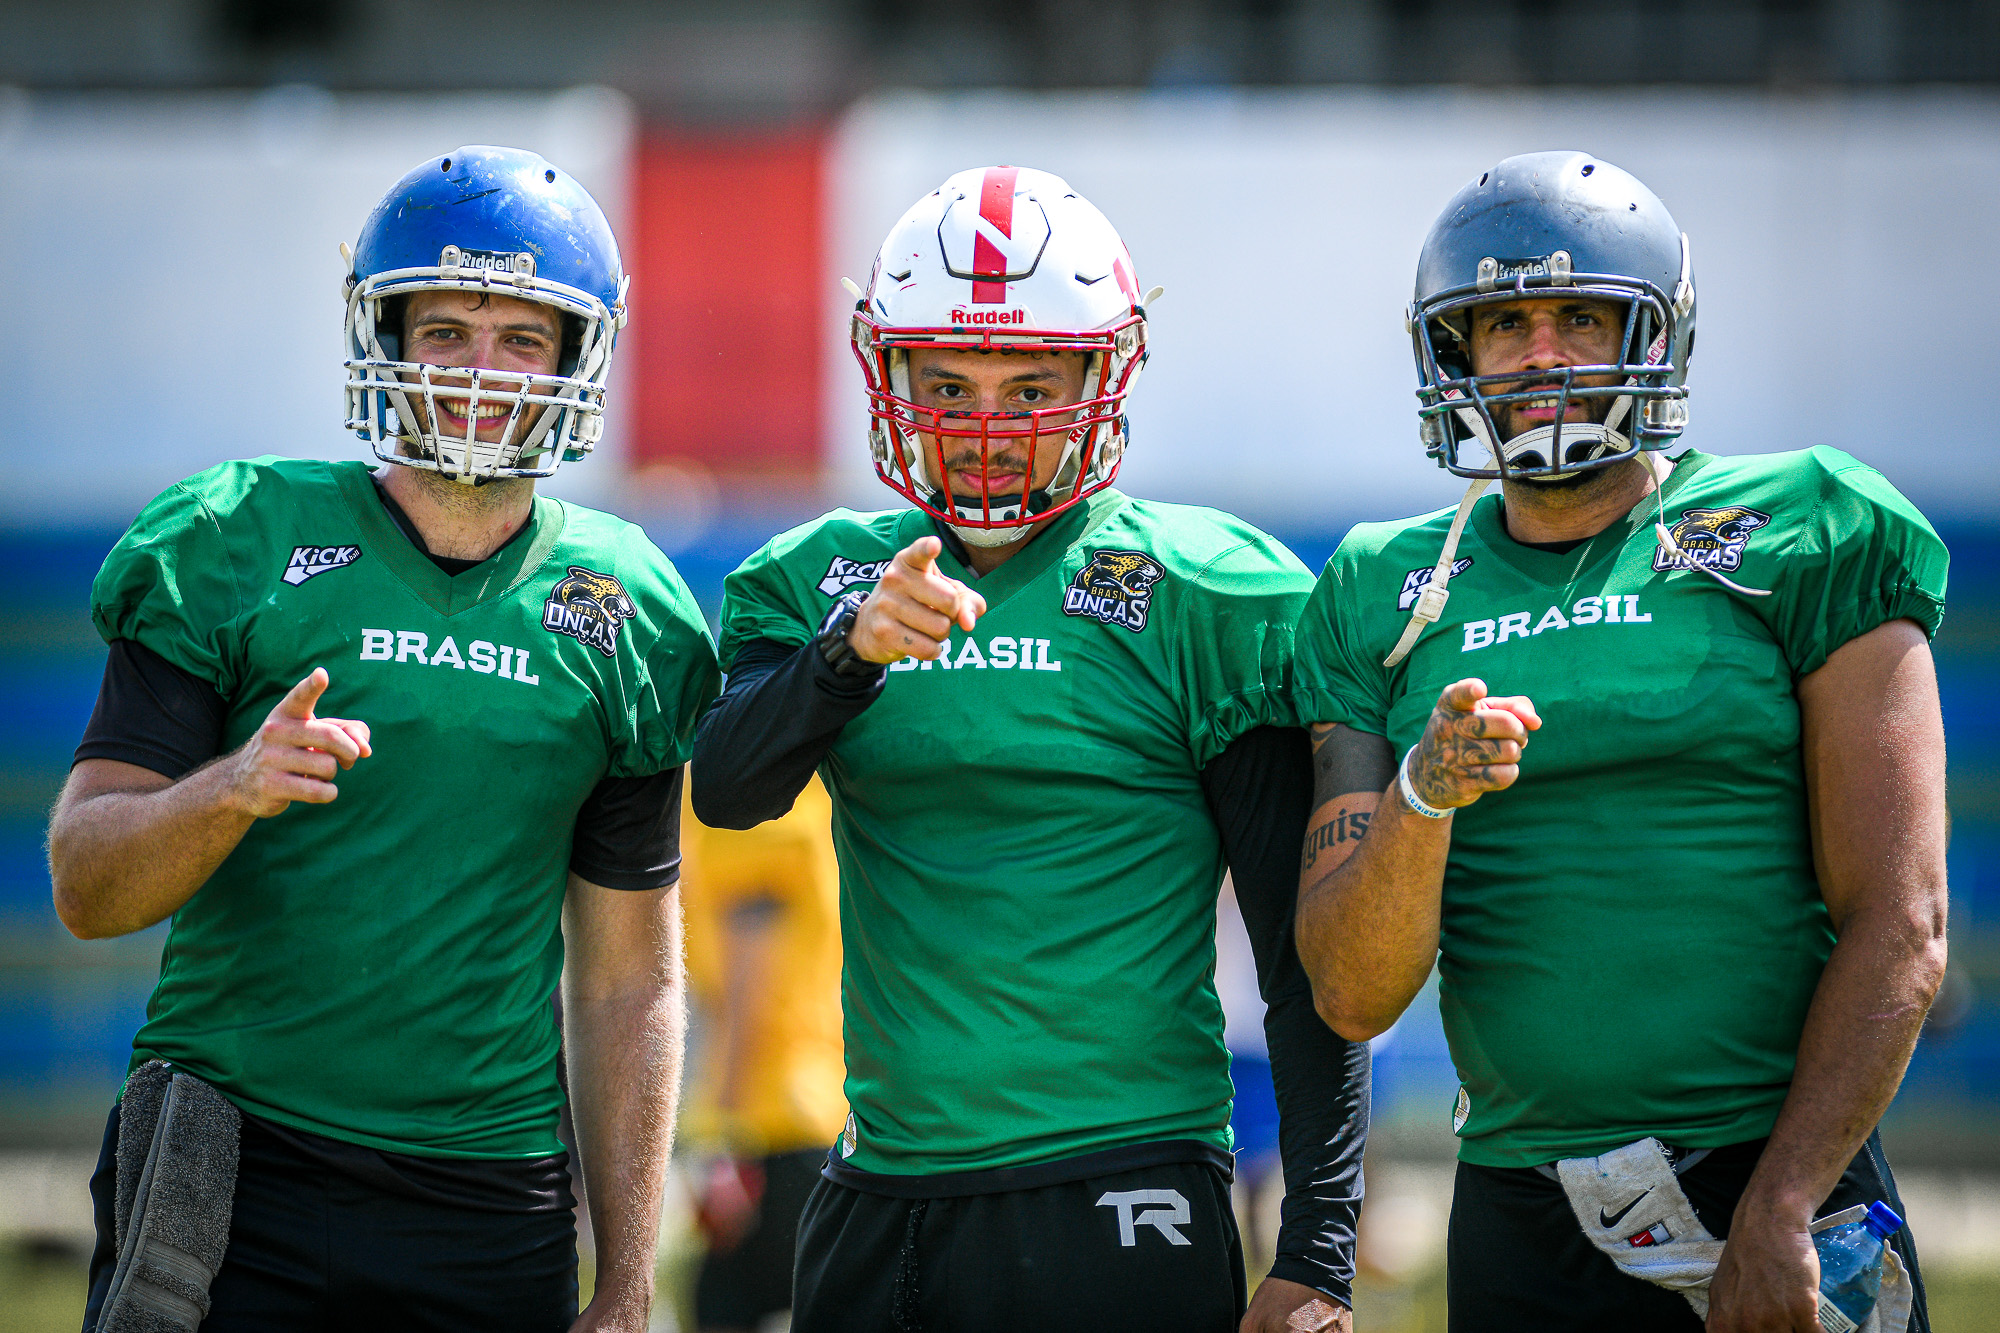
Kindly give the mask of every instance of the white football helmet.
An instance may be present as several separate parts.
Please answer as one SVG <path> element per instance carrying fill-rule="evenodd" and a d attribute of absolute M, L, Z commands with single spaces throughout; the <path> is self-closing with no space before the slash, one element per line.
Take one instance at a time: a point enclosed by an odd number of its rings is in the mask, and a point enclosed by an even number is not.
<path fill-rule="evenodd" d="M 996 166 L 959 172 L 905 213 L 881 247 L 851 323 L 851 343 L 867 382 L 873 463 L 883 481 L 976 546 L 1004 545 L 1018 538 L 1021 526 L 1052 517 L 1111 483 L 1127 443 L 1124 401 L 1146 356 L 1146 317 L 1130 254 L 1105 216 L 1056 175 L 1027 168 Z M 993 351 L 1085 351 L 1088 355 L 1085 399 L 1079 403 L 1029 412 L 944 411 L 912 402 L 908 351 L 925 346 Z M 975 494 L 950 494 L 943 454 L 947 438 L 979 441 L 982 472 L 995 445 L 1026 439 L 1030 451 L 1024 473 L 1032 477 L 1037 450 L 1062 449 L 1055 477 L 1045 490 L 1008 495 Z"/>

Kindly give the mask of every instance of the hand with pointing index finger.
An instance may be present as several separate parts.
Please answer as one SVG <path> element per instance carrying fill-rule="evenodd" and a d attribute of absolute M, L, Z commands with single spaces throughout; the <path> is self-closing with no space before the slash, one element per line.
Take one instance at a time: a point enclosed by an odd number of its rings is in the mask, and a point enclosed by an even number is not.
<path fill-rule="evenodd" d="M 230 792 L 240 810 L 256 818 L 271 817 L 283 811 L 293 800 L 327 804 L 338 796 L 333 780 L 337 772 L 372 754 L 368 724 L 357 720 L 314 717 L 314 707 L 330 682 L 325 668 L 315 668 L 275 706 L 253 737 L 223 761 L 230 768 Z"/>
<path fill-rule="evenodd" d="M 983 597 L 959 581 L 939 573 L 934 566 L 943 544 L 937 536 L 923 536 L 896 554 L 874 590 L 860 606 L 847 638 L 858 657 L 883 665 L 909 657 L 936 660 L 954 625 L 969 632 L 988 608 Z"/>
<path fill-rule="evenodd" d="M 1527 696 L 1488 697 L 1486 684 L 1470 677 L 1446 687 L 1433 710 L 1423 736 L 1408 760 L 1410 783 L 1424 803 L 1440 809 L 1467 807 L 1486 793 L 1510 787 L 1519 776 L 1519 763 L 1531 731 L 1539 729 L 1542 721 Z"/>

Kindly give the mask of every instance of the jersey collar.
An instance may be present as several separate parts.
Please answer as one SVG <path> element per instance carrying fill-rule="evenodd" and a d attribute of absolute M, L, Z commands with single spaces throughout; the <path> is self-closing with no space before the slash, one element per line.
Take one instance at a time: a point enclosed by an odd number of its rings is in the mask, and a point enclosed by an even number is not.
<path fill-rule="evenodd" d="M 1660 505 L 1671 501 L 1714 457 L 1689 450 L 1669 460 L 1675 465 L 1657 500 L 1650 492 L 1625 516 L 1579 546 L 1564 553 L 1539 550 L 1514 540 L 1504 527 L 1503 498 L 1499 493 L 1483 497 L 1474 507 L 1470 523 L 1481 541 L 1495 556 L 1534 581 L 1554 585 L 1572 583 L 1587 570 L 1613 559 L 1641 531 L 1650 536 Z"/>
<path fill-rule="evenodd" d="M 536 495 L 526 529 L 484 561 L 457 575 L 448 575 L 408 539 L 384 507 L 366 464 L 357 462 L 335 468 L 343 494 L 360 527 L 362 545 L 417 596 L 441 615 L 450 616 L 503 596 L 531 577 L 547 558 L 563 530 L 566 510 L 560 502 Z"/>

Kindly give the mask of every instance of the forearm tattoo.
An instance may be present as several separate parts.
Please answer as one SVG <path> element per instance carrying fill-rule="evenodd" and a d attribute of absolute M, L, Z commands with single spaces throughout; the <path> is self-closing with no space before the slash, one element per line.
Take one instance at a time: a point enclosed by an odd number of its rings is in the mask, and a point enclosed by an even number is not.
<path fill-rule="evenodd" d="M 1310 828 L 1304 848 L 1302 870 L 1312 870 L 1322 853 L 1337 845 L 1359 841 L 1366 832 L 1371 818 L 1371 811 L 1351 811 L 1343 807 L 1329 820 Z"/>
<path fill-rule="evenodd" d="M 1395 757 L 1386 738 L 1341 725 L 1327 724 L 1311 727 L 1314 776 L 1313 810 L 1321 811 L 1331 803 L 1340 803 L 1329 817 L 1317 817 L 1309 827 L 1302 855 L 1302 873 L 1310 871 L 1333 849 L 1362 841 L 1372 818 L 1370 810 L 1352 808 L 1346 801 L 1359 794 L 1380 794 L 1394 777 Z"/>

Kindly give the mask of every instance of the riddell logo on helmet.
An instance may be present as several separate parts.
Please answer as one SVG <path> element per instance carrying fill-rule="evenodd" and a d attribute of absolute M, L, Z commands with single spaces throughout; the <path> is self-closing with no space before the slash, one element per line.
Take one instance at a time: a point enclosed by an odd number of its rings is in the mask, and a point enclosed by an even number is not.
<path fill-rule="evenodd" d="M 953 308 L 950 317 L 953 325 L 996 325 L 1003 324 L 1020 325 L 1027 323 L 1027 310 L 1020 308 L 989 310 L 973 310 L 963 306 Z"/>

